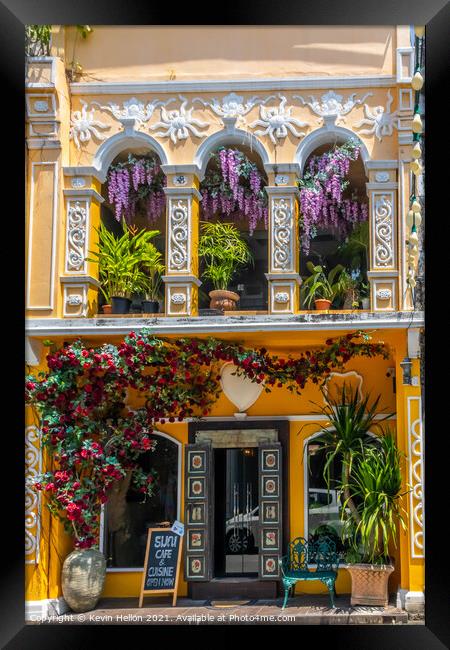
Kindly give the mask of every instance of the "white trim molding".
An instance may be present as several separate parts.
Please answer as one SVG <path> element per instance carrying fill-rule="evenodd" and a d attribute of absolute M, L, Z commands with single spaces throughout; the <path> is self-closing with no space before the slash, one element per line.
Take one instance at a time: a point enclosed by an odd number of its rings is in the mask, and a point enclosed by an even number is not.
<path fill-rule="evenodd" d="M 100 178 L 101 182 L 105 182 L 110 164 L 119 153 L 129 148 L 131 149 L 141 147 L 145 147 L 157 154 L 160 160 L 161 164 L 169 164 L 165 150 L 157 140 L 148 134 L 142 131 L 136 131 L 128 128 L 126 131 L 121 131 L 110 137 L 104 140 L 97 150 L 93 160 L 92 165 L 96 171 L 97 178 Z"/>
<path fill-rule="evenodd" d="M 367 176 L 367 166 L 370 156 L 367 147 L 358 134 L 347 128 L 337 126 L 328 121 L 325 125 L 310 132 L 306 137 L 302 139 L 296 151 L 294 159 L 300 168 L 302 174 L 307 160 L 314 150 L 320 146 L 326 144 L 331 144 L 335 141 L 341 143 L 346 142 L 350 137 L 358 141 L 360 148 L 360 153 Z"/>
<path fill-rule="evenodd" d="M 26 309 L 31 310 L 52 311 L 54 307 L 55 271 L 57 218 L 58 210 L 58 161 L 46 161 L 42 162 L 31 162 L 30 200 L 28 234 L 27 276 L 26 299 Z M 53 180 L 53 199 L 51 228 L 52 226 L 50 260 L 49 297 L 48 305 L 33 305 L 30 303 L 31 299 L 31 286 L 32 266 L 33 244 L 34 209 L 35 189 L 35 171 L 38 166 L 46 166 L 50 165 L 54 167 Z"/>
<path fill-rule="evenodd" d="M 397 83 L 411 83 L 412 78 L 414 74 L 414 47 L 405 47 L 403 48 L 397 48 L 396 53 L 396 79 Z M 403 69 L 404 65 L 407 67 L 408 72 L 405 77 L 403 74 Z"/>
<path fill-rule="evenodd" d="M 261 140 L 248 131 L 237 128 L 233 125 L 217 131 L 208 137 L 201 143 L 196 152 L 194 158 L 194 165 L 200 170 L 199 175 L 199 181 L 203 180 L 210 157 L 210 153 L 222 145 L 242 145 L 246 144 L 258 153 L 264 166 L 269 162 L 269 155 L 267 150 Z"/>
<path fill-rule="evenodd" d="M 40 442 L 40 429 L 34 425 L 26 426 L 25 433 L 25 462 L 26 466 L 25 479 L 25 564 L 38 564 L 40 557 L 40 539 L 41 525 L 40 521 L 41 499 L 41 494 L 32 489 L 29 485 L 29 482 L 35 479 L 42 471 L 42 454 Z"/>
<path fill-rule="evenodd" d="M 385 190 L 383 186 L 383 190 L 369 190 L 369 194 L 371 206 L 371 235 L 372 257 L 371 270 L 387 270 L 396 268 L 396 229 L 395 206 L 395 198 L 394 191 L 390 190 Z"/>
<path fill-rule="evenodd" d="M 138 331 L 143 328 L 162 335 L 171 333 L 186 336 L 196 333 L 239 332 L 251 332 L 272 331 L 283 332 L 316 331 L 320 330 L 335 331 L 401 329 L 405 330 L 409 327 L 424 327 L 424 312 L 394 312 L 386 313 L 365 312 L 346 314 L 317 314 L 313 313 L 289 315 L 225 316 L 215 319 L 209 317 L 167 318 L 163 316 L 151 318 L 115 318 L 58 319 L 49 318 L 37 319 L 26 319 L 26 334 L 33 337 L 42 337 L 63 336 L 68 337 L 117 335 L 128 334 L 131 329 Z M 174 276 L 165 276 L 164 281 L 172 283 L 181 282 L 183 278 Z"/>
<path fill-rule="evenodd" d="M 421 396 L 407 396 L 407 420 L 408 442 L 409 474 L 409 485 L 411 489 L 409 494 L 410 508 L 409 516 L 410 520 L 410 532 L 411 558 L 425 558 L 425 534 L 424 527 L 425 523 L 424 502 L 424 458 L 423 435 L 421 412 Z"/>
<path fill-rule="evenodd" d="M 396 77 L 389 75 L 357 75 L 352 76 L 296 77 L 283 79 L 275 78 L 264 78 L 213 80 L 160 81 L 146 82 L 75 82 L 70 84 L 71 95 L 117 95 L 122 94 L 131 95 L 143 93 L 212 92 L 250 91 L 261 90 L 271 91 L 313 89 L 391 87 L 396 84 Z"/>

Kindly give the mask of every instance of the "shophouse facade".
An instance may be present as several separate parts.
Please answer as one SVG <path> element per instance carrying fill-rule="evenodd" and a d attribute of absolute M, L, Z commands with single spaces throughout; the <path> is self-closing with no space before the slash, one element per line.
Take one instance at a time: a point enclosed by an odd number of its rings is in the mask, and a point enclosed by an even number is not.
<path fill-rule="evenodd" d="M 381 395 L 381 403 L 393 416 L 398 445 L 407 457 L 403 480 L 412 487 L 407 499 L 407 531 L 399 535 L 390 587 L 403 604 L 424 603 L 424 529 L 423 448 L 419 338 L 424 314 L 414 308 L 414 294 L 408 281 L 407 217 L 412 188 L 414 33 L 410 26 L 348 27 L 121 27 L 95 27 L 86 39 L 77 38 L 75 28 L 53 27 L 49 56 L 26 59 L 27 361 L 33 372 L 45 368 L 45 339 L 61 343 L 80 337 L 94 345 L 116 341 L 145 326 L 155 335 L 171 338 L 212 336 L 285 356 L 323 345 L 327 339 L 360 330 L 389 346 L 390 358 L 355 358 L 329 380 L 339 386 L 344 380 L 363 391 Z M 125 525 L 117 526 L 105 507 L 100 544 L 108 562 L 105 597 L 138 597 L 147 524 L 181 520 L 186 526 L 185 562 L 178 594 L 200 598 L 230 596 L 230 577 L 235 595 L 275 597 L 279 580 L 277 559 L 292 538 L 311 535 L 320 523 L 339 528 L 338 504 L 326 494 L 319 471 L 312 475 L 315 427 L 320 421 L 311 403 L 323 400 L 317 386 L 309 383 L 299 398 L 281 388 L 265 394 L 256 384 L 243 386 L 224 368 L 221 397 L 204 420 L 161 424 L 156 434 L 160 450 L 152 457 L 163 483 L 158 498 L 144 506 L 129 496 Z M 302 255 L 299 242 L 299 192 L 297 184 L 311 155 L 353 137 L 361 151 L 350 180 L 367 201 L 369 226 L 368 283 L 370 287 L 370 307 L 316 313 L 301 305 Z M 165 263 L 163 312 L 156 315 L 105 316 L 101 312 L 97 264 L 86 259 L 97 244 L 99 223 L 113 223 L 106 185 L 110 166 L 128 155 L 156 154 L 166 178 L 166 211 L 156 226 Z M 197 249 L 203 180 L 211 157 L 220 146 L 241 149 L 267 177 L 268 224 L 254 232 L 255 269 L 239 280 L 240 310 L 215 316 L 207 313 Z M 42 506 L 43 497 L 27 491 L 26 548 L 26 596 L 28 612 L 46 612 L 63 608 L 60 574 L 62 563 L 73 542 Z M 26 431 L 27 473 L 31 475 L 50 462 L 39 447 L 39 424 L 29 410 Z M 336 585 L 338 593 L 350 592 L 349 574 L 341 567 Z M 323 592 L 323 584 L 303 583 L 301 591 Z"/>

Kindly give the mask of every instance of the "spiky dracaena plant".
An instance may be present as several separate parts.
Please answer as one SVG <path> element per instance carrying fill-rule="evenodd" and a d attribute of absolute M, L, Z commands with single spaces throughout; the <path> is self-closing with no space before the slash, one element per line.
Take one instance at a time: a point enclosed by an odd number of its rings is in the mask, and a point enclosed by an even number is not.
<path fill-rule="evenodd" d="M 380 423 L 393 415 L 392 413 L 379 417 L 378 406 L 381 397 L 380 395 L 369 405 L 370 395 L 360 398 L 357 390 L 348 387 L 344 383 L 341 393 L 337 398 L 333 398 L 328 391 L 322 389 L 325 405 L 316 404 L 319 408 L 319 413 L 326 416 L 327 422 L 320 426 L 321 433 L 314 439 L 326 453 L 326 459 L 324 467 L 324 478 L 330 487 L 330 466 L 336 460 L 340 460 L 342 464 L 342 471 L 340 483 L 346 505 L 349 509 L 353 520 L 356 525 L 360 522 L 361 516 L 351 494 L 349 487 L 349 481 L 352 473 L 355 457 L 362 452 L 365 446 L 370 446 L 374 444 L 374 437 L 368 433 L 380 427 Z"/>
<path fill-rule="evenodd" d="M 372 563 L 387 562 L 389 557 L 389 545 L 391 541 L 397 546 L 396 541 L 398 525 L 406 531 L 405 517 L 406 513 L 402 505 L 401 500 L 405 493 L 401 493 L 402 485 L 401 465 L 404 455 L 397 448 L 393 434 L 388 429 L 385 434 L 378 439 L 375 445 L 364 448 L 357 457 L 354 470 L 349 478 L 347 488 L 352 498 L 358 501 L 357 509 L 359 520 L 353 530 L 352 540 L 354 549 L 362 551 L 363 561 Z M 347 499 L 343 504 L 344 510 L 347 504 Z"/>

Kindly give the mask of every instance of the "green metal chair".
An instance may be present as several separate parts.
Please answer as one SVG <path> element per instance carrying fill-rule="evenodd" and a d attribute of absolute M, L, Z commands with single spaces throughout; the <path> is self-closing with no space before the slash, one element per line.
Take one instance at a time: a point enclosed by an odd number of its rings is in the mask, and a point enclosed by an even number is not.
<path fill-rule="evenodd" d="M 306 580 L 319 580 L 328 588 L 332 608 L 335 608 L 334 597 L 336 595 L 335 584 L 340 559 L 334 541 L 325 536 L 314 542 L 309 542 L 301 537 L 294 539 L 289 545 L 287 554 L 280 559 L 280 565 L 284 590 L 284 598 L 283 609 L 287 606 L 288 596 L 296 582 Z M 312 563 L 316 565 L 315 569 L 311 567 Z"/>

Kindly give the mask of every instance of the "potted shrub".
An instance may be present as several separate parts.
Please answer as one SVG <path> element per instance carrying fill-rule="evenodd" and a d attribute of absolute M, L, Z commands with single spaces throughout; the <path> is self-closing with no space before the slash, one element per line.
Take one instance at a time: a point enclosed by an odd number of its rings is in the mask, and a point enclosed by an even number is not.
<path fill-rule="evenodd" d="M 351 604 L 387 605 L 387 585 L 389 576 L 393 569 L 392 562 L 387 562 L 389 541 L 395 541 L 397 530 L 396 519 L 401 515 L 399 501 L 401 485 L 400 456 L 392 436 L 388 433 L 377 438 L 368 434 L 380 427 L 380 423 L 393 415 L 388 413 L 380 418 L 377 412 L 380 395 L 369 405 L 369 396 L 360 399 L 357 392 L 346 388 L 345 383 L 340 396 L 337 400 L 324 391 L 325 406 L 320 407 L 320 413 L 326 416 L 328 420 L 324 425 L 320 425 L 321 433 L 315 440 L 327 452 L 323 475 L 330 487 L 330 465 L 336 458 L 342 462 L 341 476 L 335 485 L 343 497 L 341 515 L 344 525 L 342 532 L 342 541 L 347 544 L 350 539 L 351 546 L 345 557 L 352 577 L 352 589 Z M 402 527 L 405 522 L 400 518 Z"/>
<path fill-rule="evenodd" d="M 201 232 L 199 244 L 199 256 L 203 258 L 205 266 L 203 277 L 211 281 L 215 290 L 208 292 L 211 299 L 210 308 L 221 310 L 235 310 L 239 295 L 234 292 L 228 290 L 229 283 L 238 268 L 246 265 L 254 259 L 247 244 L 243 239 L 238 229 L 232 223 L 218 223 L 202 222 L 200 228 Z"/>
<path fill-rule="evenodd" d="M 342 309 L 358 309 L 360 300 L 360 286 L 359 273 L 355 272 L 350 272 L 345 268 L 340 274 L 338 283 L 339 287 L 339 292 L 344 298 Z"/>
<path fill-rule="evenodd" d="M 160 232 L 143 230 L 138 231 L 136 227 L 123 225 L 124 231 L 122 235 L 117 237 L 102 224 L 97 230 L 99 236 L 98 251 L 89 251 L 95 258 L 87 258 L 88 261 L 97 262 L 99 266 L 99 274 L 102 282 L 104 295 L 111 297 L 112 313 L 117 314 L 128 314 L 131 304 L 131 295 L 142 291 L 147 279 L 141 267 L 142 263 L 145 258 L 145 250 L 150 239 Z"/>
<path fill-rule="evenodd" d="M 159 301 L 161 293 L 162 275 L 166 267 L 162 263 L 162 255 L 152 243 L 148 242 L 143 251 L 143 267 L 146 274 L 146 278 L 144 282 L 145 300 L 142 301 L 142 309 L 143 313 L 159 313 L 160 303 Z"/>
<path fill-rule="evenodd" d="M 394 568 L 394 561 L 389 555 L 389 547 L 392 542 L 396 547 L 396 539 L 399 526 L 406 530 L 405 511 L 401 504 L 402 490 L 401 462 L 403 455 L 397 448 L 393 435 L 388 431 L 378 439 L 378 444 L 364 448 L 357 454 L 355 466 L 346 486 L 352 500 L 357 503 L 356 510 L 359 519 L 353 521 L 351 527 L 352 532 L 353 552 L 347 567 L 352 579 L 351 605 L 360 605 L 388 606 L 388 579 Z"/>
<path fill-rule="evenodd" d="M 338 281 L 335 281 L 345 268 L 340 264 L 334 267 L 327 275 L 325 268 L 319 265 L 315 265 L 309 260 L 307 267 L 311 275 L 303 281 L 303 289 L 307 291 L 304 300 L 306 306 L 310 309 L 314 300 L 316 310 L 326 310 L 330 309 L 332 303 L 335 298 L 342 290 Z"/>
<path fill-rule="evenodd" d="M 359 289 L 359 293 L 361 300 L 361 305 L 362 309 L 367 310 L 371 309 L 370 308 L 370 293 L 369 284 L 361 281 L 360 284 Z"/>

